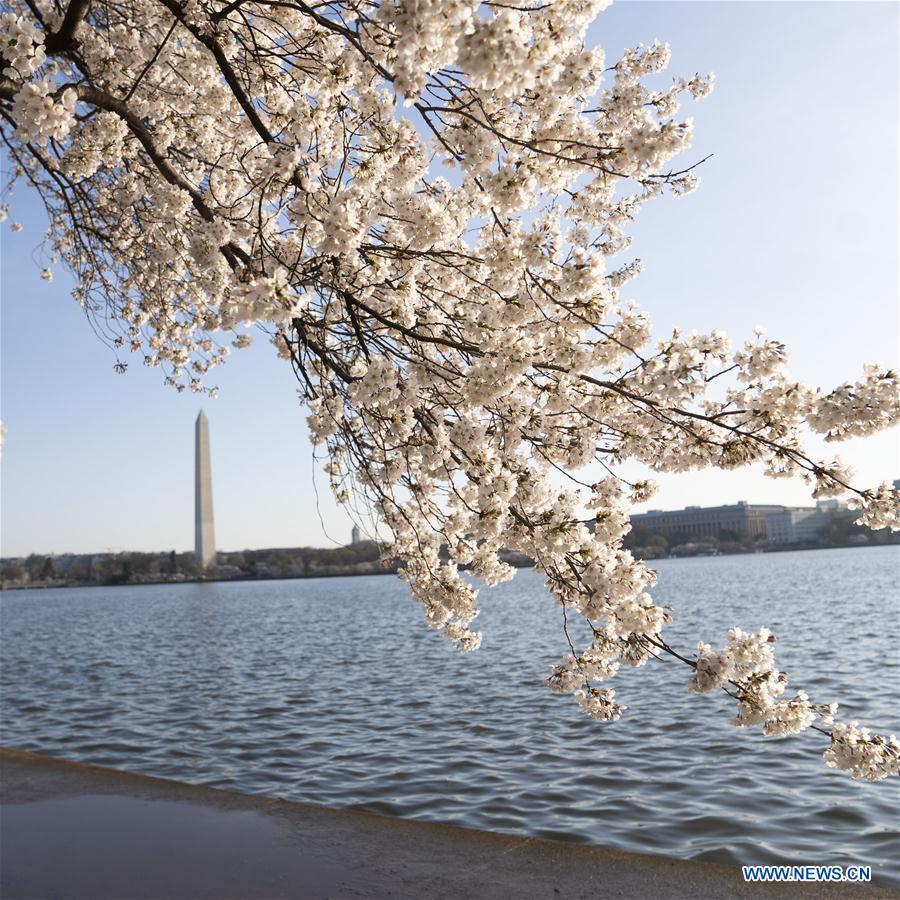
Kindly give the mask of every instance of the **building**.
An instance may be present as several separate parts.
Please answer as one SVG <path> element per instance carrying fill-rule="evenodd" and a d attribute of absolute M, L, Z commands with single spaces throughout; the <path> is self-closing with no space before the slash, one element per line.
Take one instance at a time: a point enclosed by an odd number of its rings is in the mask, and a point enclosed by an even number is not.
<path fill-rule="evenodd" d="M 773 505 L 752 505 L 742 501 L 736 504 L 711 507 L 690 506 L 680 510 L 667 511 L 655 510 L 631 516 L 632 527 L 653 535 L 663 535 L 671 543 L 707 538 L 726 540 L 765 539 L 767 535 L 767 518 L 773 514 L 782 512 L 786 507 Z"/>
<path fill-rule="evenodd" d="M 815 507 L 789 507 L 778 505 L 752 505 L 745 502 L 715 507 L 689 506 L 682 510 L 664 511 L 656 510 L 631 516 L 632 525 L 636 532 L 649 536 L 663 535 L 671 545 L 706 539 L 751 541 L 766 540 L 772 544 L 810 543 L 816 541 L 825 525 L 834 518 L 847 513 L 846 504 L 835 499 L 818 501 Z"/>
<path fill-rule="evenodd" d="M 821 514 L 816 508 L 786 508 L 782 511 L 771 515 L 767 519 L 767 538 L 771 543 L 782 544 L 788 544 L 811 540 L 815 537 L 823 523 Z"/>
<path fill-rule="evenodd" d="M 357 525 L 353 525 L 351 535 L 351 545 L 355 545 L 361 543 L 362 539 L 360 530 Z"/>
<path fill-rule="evenodd" d="M 205 569 L 215 562 L 216 555 L 214 529 L 209 435 L 208 421 L 202 409 L 195 423 L 195 553 L 201 568 Z"/>
<path fill-rule="evenodd" d="M 824 526 L 837 515 L 847 511 L 846 504 L 834 499 L 818 501 L 815 507 L 787 508 L 780 512 L 770 515 L 767 521 L 768 536 L 769 543 L 782 544 L 807 543 L 817 541 Z"/>

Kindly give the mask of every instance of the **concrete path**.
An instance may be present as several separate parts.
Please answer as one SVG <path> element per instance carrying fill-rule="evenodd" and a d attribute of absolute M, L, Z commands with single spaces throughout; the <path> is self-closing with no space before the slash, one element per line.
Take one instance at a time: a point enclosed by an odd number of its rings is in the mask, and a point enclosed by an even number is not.
<path fill-rule="evenodd" d="M 900 893 L 866 885 L 745 885 L 737 868 L 486 832 L 236 794 L 0 748 L 0 897 L 4 900 L 197 900 L 201 898 L 253 900 L 348 898 L 406 898 L 413 900 L 500 900 L 606 898 L 716 898 L 806 897 L 899 898 Z"/>

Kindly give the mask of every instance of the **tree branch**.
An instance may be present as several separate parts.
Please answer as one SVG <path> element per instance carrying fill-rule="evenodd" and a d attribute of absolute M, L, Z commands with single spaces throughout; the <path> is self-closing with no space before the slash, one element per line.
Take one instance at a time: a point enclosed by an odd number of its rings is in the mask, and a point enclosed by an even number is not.
<path fill-rule="evenodd" d="M 55 32 L 49 33 L 45 39 L 44 45 L 47 55 L 61 54 L 73 50 L 77 45 L 74 35 L 78 25 L 86 14 L 90 5 L 90 0 L 71 0 L 59 29 Z"/>

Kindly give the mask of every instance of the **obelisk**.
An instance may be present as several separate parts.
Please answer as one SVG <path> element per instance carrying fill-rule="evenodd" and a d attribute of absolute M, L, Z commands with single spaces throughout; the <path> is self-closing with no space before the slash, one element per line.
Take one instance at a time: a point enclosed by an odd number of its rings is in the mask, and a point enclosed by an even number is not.
<path fill-rule="evenodd" d="M 206 569 L 214 561 L 216 556 L 214 530 L 209 436 L 208 420 L 202 410 L 197 417 L 195 429 L 195 554 L 202 568 Z"/>

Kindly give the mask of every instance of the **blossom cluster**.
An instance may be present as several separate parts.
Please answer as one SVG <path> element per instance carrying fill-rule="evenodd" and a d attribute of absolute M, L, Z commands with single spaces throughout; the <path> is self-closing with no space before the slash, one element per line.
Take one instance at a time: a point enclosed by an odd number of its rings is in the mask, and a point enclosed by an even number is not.
<path fill-rule="evenodd" d="M 894 734 L 886 738 L 878 735 L 872 735 L 868 729 L 859 727 L 858 723 L 854 722 L 849 724 L 836 723 L 831 734 L 831 745 L 823 752 L 826 765 L 848 772 L 855 779 L 878 780 L 886 777 L 900 775 L 900 742 Z"/>
<path fill-rule="evenodd" d="M 760 332 L 736 348 L 720 330 L 653 338 L 651 317 L 623 294 L 641 266 L 629 253 L 628 226 L 648 202 L 697 187 L 696 165 L 673 162 L 691 147 L 693 124 L 679 106 L 709 94 L 713 77 L 698 74 L 658 87 L 671 55 L 665 43 L 639 44 L 610 61 L 584 37 L 607 0 L 558 0 L 537 4 L 480 4 L 470 0 L 328 0 L 317 5 L 133 0 L 119 5 L 75 4 L 64 14 L 44 1 L 0 0 L 4 30 L 0 125 L 16 171 L 39 190 L 50 215 L 52 250 L 76 276 L 75 299 L 126 347 L 178 389 L 209 390 L 209 373 L 260 328 L 295 374 L 337 498 L 374 516 L 391 535 L 384 555 L 397 560 L 427 623 L 463 650 L 477 649 L 478 586 L 512 578 L 501 549 L 534 558 L 555 604 L 594 636 L 588 649 L 569 654 L 548 680 L 596 719 L 616 720 L 625 708 L 597 683 L 671 649 L 662 634 L 670 613 L 653 599 L 654 573 L 623 548 L 630 504 L 650 497 L 652 484 L 624 482 L 620 464 L 635 460 L 663 473 L 762 464 L 769 475 L 806 477 L 817 496 L 850 495 L 870 527 L 900 527 L 896 490 L 856 488 L 841 461 L 817 461 L 803 449 L 808 428 L 837 441 L 890 427 L 900 415 L 897 374 L 873 363 L 858 381 L 827 392 L 791 380 L 785 346 Z M 700 645 L 691 689 L 732 689 L 739 702 L 737 721 L 779 735 L 807 728 L 812 707 L 802 692 L 788 700 L 766 636 L 733 631 L 723 651 Z"/>

